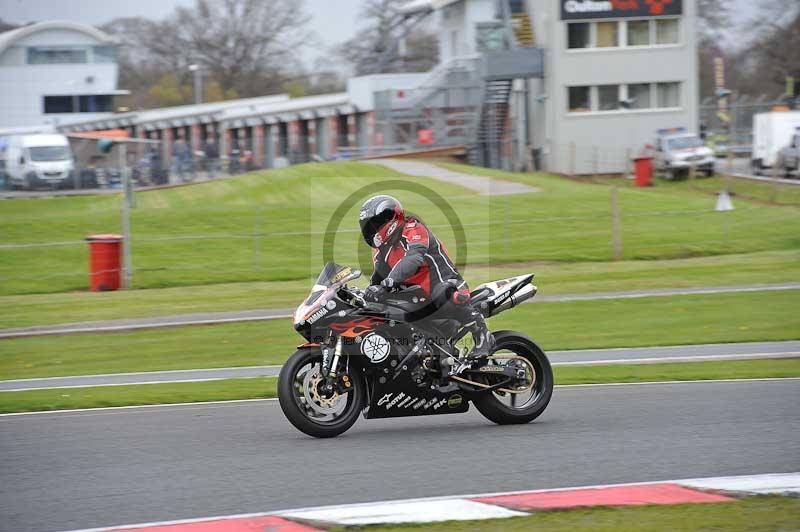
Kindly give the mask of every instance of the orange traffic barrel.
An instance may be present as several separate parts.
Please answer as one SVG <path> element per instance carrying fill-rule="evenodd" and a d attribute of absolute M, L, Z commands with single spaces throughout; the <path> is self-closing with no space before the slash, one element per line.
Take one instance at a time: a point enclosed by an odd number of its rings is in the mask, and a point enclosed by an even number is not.
<path fill-rule="evenodd" d="M 85 239 L 89 242 L 89 278 L 91 291 L 110 291 L 119 289 L 121 285 L 121 247 L 123 236 L 115 234 L 102 234 L 98 235 L 91 235 Z"/>

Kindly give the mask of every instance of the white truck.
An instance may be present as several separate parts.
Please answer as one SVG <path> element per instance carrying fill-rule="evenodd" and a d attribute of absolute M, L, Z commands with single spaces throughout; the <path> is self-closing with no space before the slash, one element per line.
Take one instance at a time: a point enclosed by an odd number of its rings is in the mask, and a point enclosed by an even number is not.
<path fill-rule="evenodd" d="M 775 167 L 787 172 L 786 164 L 794 162 L 790 159 L 786 162 L 786 157 L 782 157 L 782 151 L 790 152 L 784 148 L 791 147 L 800 126 L 800 111 L 785 111 L 783 112 L 772 112 L 756 114 L 754 117 L 752 157 L 751 161 L 754 172 L 760 176 L 764 171 Z"/>
<path fill-rule="evenodd" d="M 702 172 L 707 176 L 713 176 L 715 169 L 715 158 L 713 150 L 707 146 L 699 136 L 682 128 L 669 128 L 657 130 L 658 135 L 655 146 L 654 165 L 655 173 L 670 179 L 677 179 L 688 176 L 693 167 L 697 172 Z"/>
<path fill-rule="evenodd" d="M 9 187 L 13 189 L 22 188 L 30 190 L 41 187 L 52 188 L 57 188 L 69 185 L 76 174 L 74 160 L 67 137 L 59 134 L 31 134 L 29 135 L 14 135 L 7 138 L 7 145 L 5 151 L 5 171 Z"/>

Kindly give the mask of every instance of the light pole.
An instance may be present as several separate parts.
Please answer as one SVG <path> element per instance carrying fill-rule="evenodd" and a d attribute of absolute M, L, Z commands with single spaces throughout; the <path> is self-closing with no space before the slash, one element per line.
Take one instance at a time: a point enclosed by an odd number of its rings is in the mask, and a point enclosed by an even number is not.
<path fill-rule="evenodd" d="M 193 73 L 194 85 L 194 103 L 198 104 L 202 103 L 203 99 L 202 89 L 202 70 L 199 64 L 192 64 L 187 67 Z"/>

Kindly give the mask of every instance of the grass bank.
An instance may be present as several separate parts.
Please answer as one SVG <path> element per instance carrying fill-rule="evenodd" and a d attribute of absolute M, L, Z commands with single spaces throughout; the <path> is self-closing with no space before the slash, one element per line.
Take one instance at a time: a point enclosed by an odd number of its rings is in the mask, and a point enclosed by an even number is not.
<path fill-rule="evenodd" d="M 492 265 L 534 261 L 587 262 L 612 260 L 610 187 L 604 184 L 587 184 L 541 174 L 514 174 L 458 165 L 455 169 L 530 183 L 541 192 L 509 196 L 479 196 L 461 187 L 437 181 L 400 175 L 382 166 L 343 162 L 301 165 L 183 187 L 137 193 L 137 207 L 132 211 L 134 287 L 143 288 L 201 285 L 215 283 L 306 279 L 322 260 L 325 234 L 337 234 L 331 248 L 339 262 L 366 265 L 370 259 L 356 228 L 357 210 L 364 197 L 378 191 L 398 195 L 410 211 L 422 213 L 460 262 Z M 793 229 L 800 221 L 800 209 L 773 206 L 742 199 L 731 213 L 714 213 L 714 198 L 702 192 L 686 188 L 660 186 L 645 190 L 625 187 L 618 194 L 622 212 L 623 258 L 650 260 L 796 249 L 800 246 L 800 237 Z M 84 290 L 87 284 L 85 235 L 92 234 L 119 231 L 119 198 L 115 196 L 6 200 L 0 212 L 0 295 Z M 441 209 L 445 203 L 451 206 L 464 230 L 464 246 L 458 246 L 452 225 Z M 336 216 L 341 216 L 342 226 L 328 225 Z"/>
<path fill-rule="evenodd" d="M 489 532 L 496 531 L 511 532 L 535 530 L 539 532 L 572 532 L 579 530 L 586 532 L 628 532 L 645 530 L 655 532 L 680 532 L 715 531 L 742 532 L 779 532 L 797 530 L 797 524 L 800 520 L 800 499 L 780 496 L 758 496 L 722 503 L 667 506 L 607 507 L 537 512 L 529 516 L 494 520 L 450 522 L 427 525 L 378 526 L 361 528 L 365 530 L 379 532 L 426 532 L 433 529 L 439 532 Z"/>
<path fill-rule="evenodd" d="M 490 320 L 493 330 L 510 329 L 522 331 L 536 340 L 547 350 L 759 341 L 800 339 L 800 289 L 777 292 L 760 292 L 526 304 Z M 161 329 L 130 332 L 63 335 L 0 340 L 0 379 L 12 379 L 128 372 L 280 364 L 293 352 L 302 339 L 294 332 L 288 319 L 270 321 Z"/>
<path fill-rule="evenodd" d="M 544 295 L 590 292 L 775 283 L 800 281 L 800 250 L 777 251 L 665 260 L 640 261 L 556 263 L 540 262 L 534 263 L 468 267 L 464 275 L 473 287 L 483 282 L 516 275 L 530 271 L 536 273 L 536 283 Z M 289 281 L 261 281 L 98 293 L 84 292 L 0 296 L 0 328 L 20 327 L 100 320 L 147 317 L 180 314 L 244 310 L 263 308 L 294 308 L 310 289 L 313 279 Z"/>
<path fill-rule="evenodd" d="M 235 400 L 276 397 L 276 377 L 263 378 L 233 379 L 203 382 L 135 385 L 38 390 L 16 392 L 0 392 L 0 413 L 119 406 Z M 600 366 L 565 366 L 553 368 L 557 385 L 614 383 L 619 382 L 655 382 L 679 380 L 770 378 L 800 377 L 800 359 L 769 359 L 763 360 L 688 363 L 682 364 L 620 365 Z"/>

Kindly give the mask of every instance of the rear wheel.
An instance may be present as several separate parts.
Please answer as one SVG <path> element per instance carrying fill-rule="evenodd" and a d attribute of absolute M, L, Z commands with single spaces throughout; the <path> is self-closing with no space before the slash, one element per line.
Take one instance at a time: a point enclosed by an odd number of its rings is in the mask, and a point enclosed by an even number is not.
<path fill-rule="evenodd" d="M 498 424 L 521 424 L 530 422 L 540 416 L 548 405 L 552 395 L 554 382 L 552 369 L 545 353 L 529 338 L 519 333 L 511 331 L 502 331 L 494 334 L 497 346 L 493 356 L 495 363 L 512 364 L 525 372 L 527 384 L 519 387 L 520 393 L 514 393 L 510 390 L 487 392 L 478 395 L 472 400 L 476 407 L 486 418 Z M 504 355 L 512 358 L 503 359 Z"/>
<path fill-rule="evenodd" d="M 311 436 L 319 438 L 335 437 L 349 429 L 355 422 L 365 402 L 365 383 L 360 373 L 354 372 L 349 375 L 353 386 L 352 391 L 342 394 L 334 392 L 326 394 L 322 388 L 325 382 L 322 376 L 322 357 L 318 348 L 305 348 L 298 350 L 283 366 L 278 377 L 278 393 L 280 406 L 288 420 L 299 430 Z"/>

